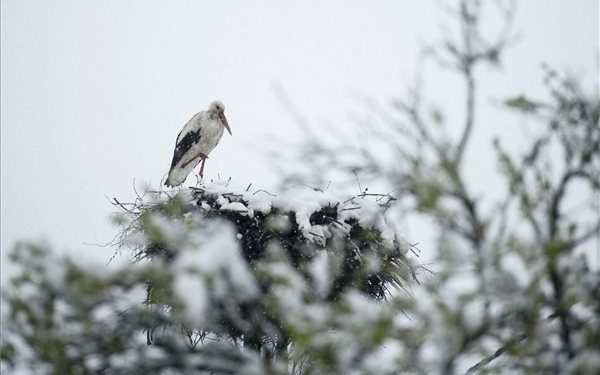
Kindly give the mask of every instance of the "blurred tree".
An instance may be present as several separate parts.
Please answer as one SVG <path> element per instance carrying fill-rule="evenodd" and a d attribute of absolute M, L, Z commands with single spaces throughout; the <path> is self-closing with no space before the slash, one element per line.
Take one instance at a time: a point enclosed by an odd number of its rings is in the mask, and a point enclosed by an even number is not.
<path fill-rule="evenodd" d="M 506 99 L 505 106 L 533 120 L 526 124 L 530 134 L 529 145 L 520 156 L 514 144 L 507 148 L 502 144 L 513 137 L 507 125 L 506 136 L 493 140 L 504 185 L 490 186 L 488 180 L 476 185 L 468 182 L 465 159 L 481 157 L 467 153 L 477 123 L 477 70 L 483 65 L 498 67 L 512 38 L 510 33 L 514 4 L 502 1 L 485 3 L 475 0 L 464 0 L 455 8 L 443 8 L 458 21 L 458 37 L 448 36 L 439 44 L 425 48 L 425 57 L 460 77 L 464 84 L 465 100 L 462 129 L 456 139 L 448 135 L 449 122 L 444 114 L 424 98 L 420 84 L 403 100 L 394 101 L 391 109 L 368 102 L 369 109 L 378 108 L 380 112 L 367 131 L 356 130 L 362 135 L 358 146 L 342 133 L 322 143 L 319 137 L 308 136 L 297 153 L 314 155 L 306 160 L 307 168 L 288 175 L 287 182 L 312 181 L 318 185 L 323 177 L 311 173 L 325 168 L 346 172 L 349 182 L 357 175 L 371 184 L 388 187 L 399 199 L 394 208 L 407 220 L 423 217 L 435 230 L 438 240 L 437 255 L 434 267 L 438 272 L 417 291 L 416 305 L 409 315 L 425 326 L 423 333 L 410 347 L 414 354 L 416 372 L 441 374 L 470 373 L 570 373 L 589 374 L 600 371 L 600 272 L 590 264 L 600 251 L 600 102 L 597 87 L 588 95 L 576 80 L 545 67 L 548 100 L 537 100 L 521 95 Z M 505 21 L 495 39 L 486 38 L 482 29 L 485 5 L 496 6 Z"/>

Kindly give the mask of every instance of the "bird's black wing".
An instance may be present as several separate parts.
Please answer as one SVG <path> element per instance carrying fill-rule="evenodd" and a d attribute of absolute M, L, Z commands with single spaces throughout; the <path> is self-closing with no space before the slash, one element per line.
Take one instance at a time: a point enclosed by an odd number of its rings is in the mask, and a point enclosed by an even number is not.
<path fill-rule="evenodd" d="M 192 146 L 193 144 L 197 143 L 200 139 L 200 129 L 197 130 L 188 132 L 180 141 L 179 139 L 179 134 L 177 138 L 179 140 L 176 144 L 175 148 L 172 162 L 171 169 L 181 160 L 186 153 Z"/>

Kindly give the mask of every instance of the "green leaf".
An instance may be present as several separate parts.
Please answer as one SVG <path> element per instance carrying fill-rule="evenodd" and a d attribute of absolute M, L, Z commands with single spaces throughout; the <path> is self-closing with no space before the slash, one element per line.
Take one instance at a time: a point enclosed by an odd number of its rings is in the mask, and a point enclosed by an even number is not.
<path fill-rule="evenodd" d="M 504 104 L 509 107 L 523 112 L 532 113 L 536 112 L 541 105 L 532 101 L 528 99 L 523 95 L 518 95 L 518 96 L 504 100 Z"/>

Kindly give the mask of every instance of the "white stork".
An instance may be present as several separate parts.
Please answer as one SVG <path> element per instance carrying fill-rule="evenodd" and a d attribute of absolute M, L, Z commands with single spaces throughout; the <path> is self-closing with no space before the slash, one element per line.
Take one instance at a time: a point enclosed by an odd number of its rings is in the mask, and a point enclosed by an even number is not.
<path fill-rule="evenodd" d="M 230 128 L 224 113 L 224 105 L 219 101 L 215 101 L 210 104 L 208 111 L 202 111 L 194 115 L 183 128 L 177 137 L 174 153 L 170 170 L 165 185 L 174 187 L 182 184 L 193 169 L 202 161 L 199 173 L 200 177 L 203 177 L 204 165 L 209 153 L 216 147 L 224 132 L 225 127 L 232 136 Z"/>

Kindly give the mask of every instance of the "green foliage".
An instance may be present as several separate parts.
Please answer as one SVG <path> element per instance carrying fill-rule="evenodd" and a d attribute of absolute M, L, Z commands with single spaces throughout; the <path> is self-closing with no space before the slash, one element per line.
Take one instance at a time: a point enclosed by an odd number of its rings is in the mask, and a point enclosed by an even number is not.
<path fill-rule="evenodd" d="M 512 98 L 506 99 L 504 102 L 505 105 L 511 108 L 527 113 L 534 113 L 541 107 L 540 103 L 533 102 L 521 94 Z"/>
<path fill-rule="evenodd" d="M 12 281 L 13 290 L 3 296 L 13 325 L 2 347 L 2 359 L 5 365 L 23 365 L 40 373 L 57 374 L 129 374 L 170 371 L 178 373 L 236 373 L 250 368 L 249 373 L 287 373 L 286 367 L 293 364 L 295 373 L 310 373 L 316 370 L 340 373 L 356 367 L 369 374 L 366 360 L 398 329 L 393 318 L 397 307 L 407 304 L 373 304 L 385 296 L 399 301 L 408 297 L 400 293 L 392 298 L 388 288 L 408 285 L 414 275 L 406 254 L 410 247 L 383 233 L 379 218 L 388 206 L 357 197 L 335 201 L 320 192 L 311 192 L 315 202 L 307 201 L 293 210 L 285 198 L 256 200 L 255 192 L 239 191 L 218 184 L 198 187 L 173 197 L 163 193 L 132 205 L 116 204 L 126 208 L 119 251 L 130 248 L 135 262 L 127 266 L 82 266 L 78 259 L 57 256 L 45 246 L 24 243 L 12 253 L 12 259 L 22 272 Z M 356 343 L 340 352 L 340 341 Z M 369 206 L 369 216 L 363 212 L 361 205 Z M 306 213 L 304 204 L 315 208 Z M 14 349 L 19 346 L 27 349 L 20 352 Z"/>

